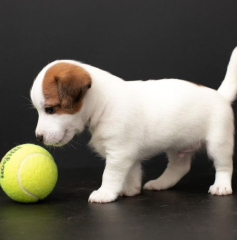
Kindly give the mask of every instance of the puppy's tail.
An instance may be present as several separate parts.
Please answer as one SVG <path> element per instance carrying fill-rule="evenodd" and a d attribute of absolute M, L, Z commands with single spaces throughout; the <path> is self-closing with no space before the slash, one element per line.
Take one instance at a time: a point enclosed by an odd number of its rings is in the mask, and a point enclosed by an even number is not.
<path fill-rule="evenodd" d="M 226 74 L 224 79 L 222 83 L 217 91 L 225 98 L 231 103 L 232 102 L 236 99 L 237 91 L 237 46 L 233 51 L 228 65 Z"/>

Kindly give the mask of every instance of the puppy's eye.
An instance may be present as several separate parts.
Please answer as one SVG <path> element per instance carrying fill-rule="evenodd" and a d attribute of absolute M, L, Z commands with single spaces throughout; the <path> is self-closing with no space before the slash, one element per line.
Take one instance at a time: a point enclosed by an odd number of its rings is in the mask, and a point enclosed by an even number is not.
<path fill-rule="evenodd" d="M 45 112 L 49 114 L 53 114 L 54 112 L 54 107 L 47 107 L 49 108 L 45 108 Z"/>

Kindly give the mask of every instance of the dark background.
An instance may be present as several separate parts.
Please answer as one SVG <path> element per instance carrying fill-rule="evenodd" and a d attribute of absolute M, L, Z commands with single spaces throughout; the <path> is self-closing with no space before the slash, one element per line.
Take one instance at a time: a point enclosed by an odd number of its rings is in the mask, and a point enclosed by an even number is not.
<path fill-rule="evenodd" d="M 217 89 L 224 77 L 231 52 L 237 44 L 237 17 L 236 13 L 237 1 L 227 1 L 165 0 L 167 1 L 153 0 L 146 1 L 142 0 L 118 1 L 104 0 L 100 1 L 92 0 L 84 0 L 30 1 L 0 0 L 0 89 L 1 113 L 0 136 L 1 145 L 0 154 L 2 156 L 15 145 L 28 142 L 37 143 L 34 133 L 37 122 L 37 111 L 30 109 L 29 93 L 33 80 L 41 69 L 50 62 L 57 59 L 72 59 L 79 60 L 106 70 L 127 80 L 142 79 L 179 78 L 191 81 Z M 51 149 L 59 168 L 73 168 L 103 165 L 103 161 L 99 158 L 86 146 L 90 136 L 86 132 L 75 138 L 73 144 L 75 148 L 67 146 L 62 149 Z M 159 159 L 165 163 L 164 156 L 160 156 L 154 160 Z M 207 158 L 203 156 L 201 160 L 207 163 Z"/>

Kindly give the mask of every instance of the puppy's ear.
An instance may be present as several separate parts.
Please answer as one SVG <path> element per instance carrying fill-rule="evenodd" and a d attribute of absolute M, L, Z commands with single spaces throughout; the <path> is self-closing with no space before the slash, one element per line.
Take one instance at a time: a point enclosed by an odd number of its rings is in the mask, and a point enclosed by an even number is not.
<path fill-rule="evenodd" d="M 55 80 L 57 85 L 59 100 L 62 108 L 66 110 L 72 110 L 76 109 L 81 102 L 87 91 L 91 86 L 91 80 L 90 76 L 87 72 L 82 69 L 76 69 L 74 70 L 68 71 L 55 77 Z"/>

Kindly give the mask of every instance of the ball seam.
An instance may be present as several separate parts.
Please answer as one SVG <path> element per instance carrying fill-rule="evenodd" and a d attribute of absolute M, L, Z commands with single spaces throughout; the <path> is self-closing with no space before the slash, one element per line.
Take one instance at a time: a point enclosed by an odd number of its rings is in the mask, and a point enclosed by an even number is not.
<path fill-rule="evenodd" d="M 33 153 L 29 155 L 25 158 L 24 158 L 20 164 L 19 168 L 17 172 L 17 178 L 19 185 L 24 192 L 28 195 L 34 198 L 38 201 L 39 199 L 40 198 L 31 193 L 27 191 L 24 187 L 21 182 L 20 175 L 21 168 L 25 161 L 29 159 L 27 158 L 29 158 L 35 155 L 41 155 L 46 157 L 48 158 L 50 157 L 46 155 L 41 153 Z"/>

